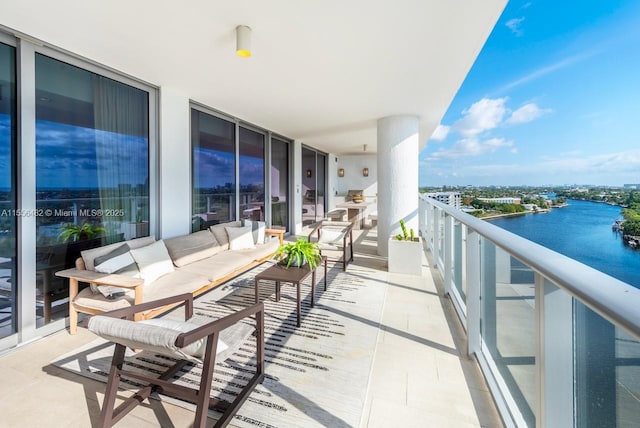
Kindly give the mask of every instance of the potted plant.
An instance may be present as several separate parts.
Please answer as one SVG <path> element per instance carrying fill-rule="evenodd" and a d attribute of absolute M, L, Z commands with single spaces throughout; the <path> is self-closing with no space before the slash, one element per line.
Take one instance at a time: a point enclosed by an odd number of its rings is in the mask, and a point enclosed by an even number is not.
<path fill-rule="evenodd" d="M 408 233 L 404 220 L 399 221 L 402 233 L 390 237 L 388 248 L 388 258 L 389 272 L 416 275 L 422 275 L 422 256 L 423 250 L 420 236 L 415 236 L 413 228 Z"/>
<path fill-rule="evenodd" d="M 84 223 L 81 225 L 71 223 L 67 223 L 62 226 L 62 230 L 58 236 L 59 239 L 64 243 L 90 239 L 104 235 L 105 230 L 102 226 L 94 226 L 89 223 Z"/>
<path fill-rule="evenodd" d="M 288 243 L 279 247 L 274 254 L 274 258 L 281 261 L 281 263 L 288 268 L 291 266 L 300 267 L 307 263 L 308 263 L 311 270 L 315 269 L 321 261 L 321 257 L 320 250 L 317 244 L 309 242 L 306 238 L 300 238 L 294 243 Z"/>

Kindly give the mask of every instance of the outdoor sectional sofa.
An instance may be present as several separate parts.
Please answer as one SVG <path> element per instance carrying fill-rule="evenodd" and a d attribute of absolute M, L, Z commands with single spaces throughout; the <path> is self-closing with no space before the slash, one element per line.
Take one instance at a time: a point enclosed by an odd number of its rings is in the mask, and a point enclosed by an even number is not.
<path fill-rule="evenodd" d="M 264 223 L 242 226 L 240 221 L 214 225 L 208 229 L 183 236 L 156 241 L 154 237 L 144 237 L 83 251 L 76 262 L 76 268 L 64 270 L 55 274 L 69 279 L 69 300 L 70 334 L 77 333 L 78 313 L 94 315 L 147 302 L 187 293 L 197 296 L 260 264 L 270 258 L 282 242 L 284 230 L 264 229 Z M 171 304 L 138 315 L 137 319 L 150 319 L 171 309 L 179 304 Z M 88 283 L 92 286 L 79 290 L 79 283 Z"/>

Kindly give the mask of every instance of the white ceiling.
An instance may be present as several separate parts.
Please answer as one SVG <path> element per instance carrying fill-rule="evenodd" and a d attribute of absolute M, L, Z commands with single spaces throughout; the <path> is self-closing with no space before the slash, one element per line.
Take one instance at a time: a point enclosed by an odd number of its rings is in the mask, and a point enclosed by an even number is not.
<path fill-rule="evenodd" d="M 376 119 L 390 115 L 409 114 L 421 117 L 421 140 L 423 144 L 437 126 L 508 0 L 325 0 L 321 1 L 281 0 L 188 0 L 183 2 L 163 0 L 0 0 L 2 4 L 1 25 L 98 62 L 160 87 L 167 86 L 186 94 L 193 100 L 283 135 L 336 154 L 361 153 L 363 144 L 368 144 L 367 152 L 376 152 Z M 235 56 L 235 28 L 238 24 L 252 27 L 253 57 L 246 59 Z"/>

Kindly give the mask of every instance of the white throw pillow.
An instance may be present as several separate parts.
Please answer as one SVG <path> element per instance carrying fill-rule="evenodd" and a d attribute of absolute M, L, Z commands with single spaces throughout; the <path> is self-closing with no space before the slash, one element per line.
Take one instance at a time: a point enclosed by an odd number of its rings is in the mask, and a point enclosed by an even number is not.
<path fill-rule="evenodd" d="M 140 248 L 130 250 L 131 254 L 136 262 L 140 271 L 141 276 L 144 280 L 145 285 L 151 283 L 160 277 L 174 271 L 174 266 L 162 239 L 150 245 Z"/>
<path fill-rule="evenodd" d="M 324 228 L 320 230 L 320 234 L 318 242 L 321 243 L 338 244 L 342 243 L 342 241 L 344 234 L 343 230 L 325 229 Z"/>
<path fill-rule="evenodd" d="M 252 230 L 252 226 L 246 226 L 242 227 L 225 227 L 229 238 L 230 250 L 234 250 L 255 248 Z"/>
<path fill-rule="evenodd" d="M 265 244 L 265 237 L 266 223 L 261 221 L 244 220 L 244 226 L 250 226 L 252 229 L 254 244 Z"/>

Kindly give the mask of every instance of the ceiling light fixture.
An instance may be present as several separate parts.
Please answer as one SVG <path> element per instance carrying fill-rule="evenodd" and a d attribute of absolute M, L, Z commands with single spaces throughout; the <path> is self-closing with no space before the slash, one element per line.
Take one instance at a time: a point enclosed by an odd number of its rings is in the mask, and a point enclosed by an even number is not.
<path fill-rule="evenodd" d="M 243 25 L 236 26 L 236 54 L 241 57 L 251 57 L 251 28 Z"/>

